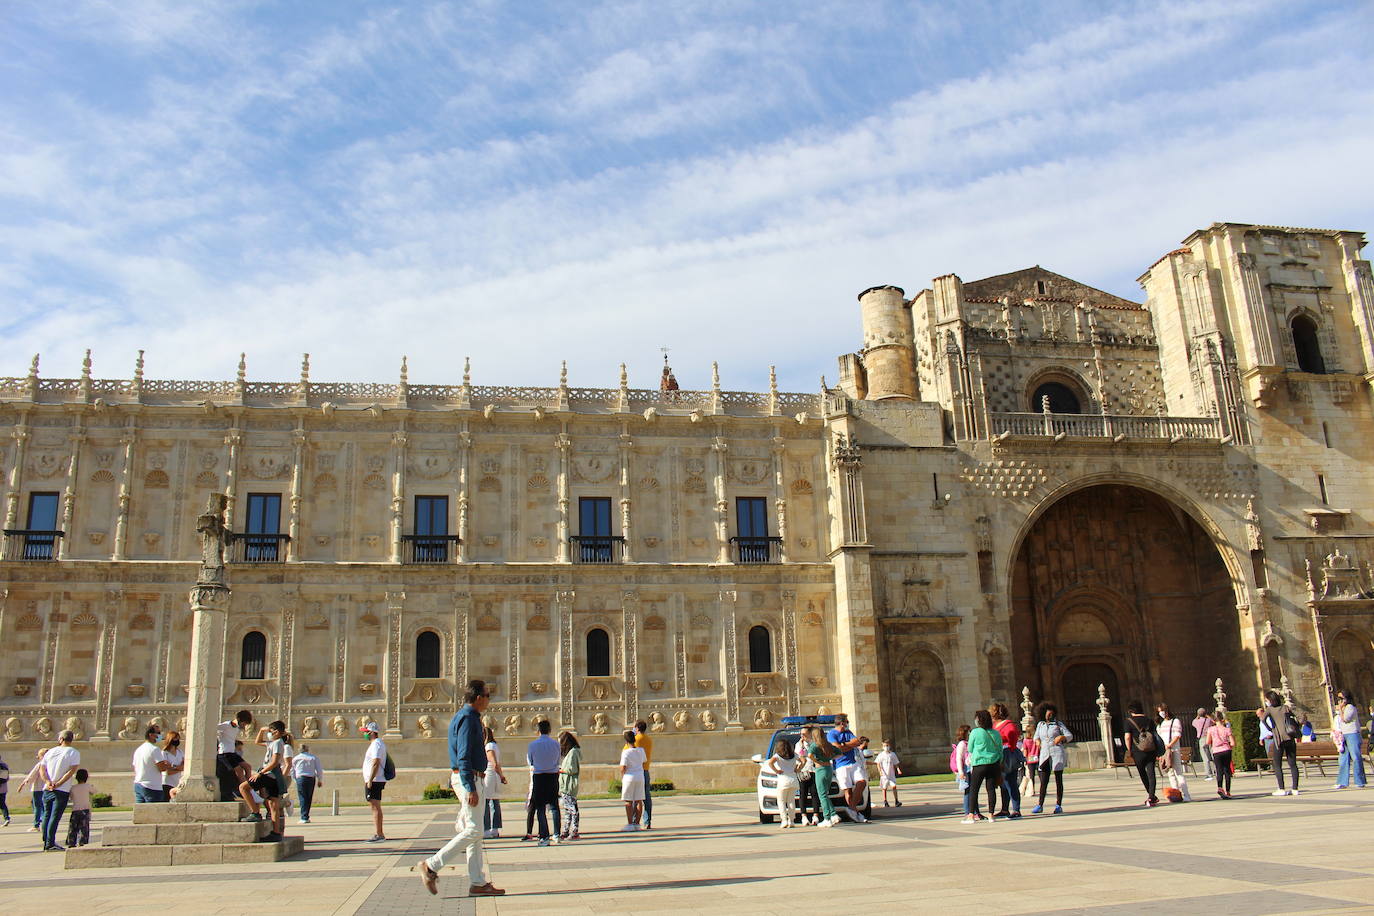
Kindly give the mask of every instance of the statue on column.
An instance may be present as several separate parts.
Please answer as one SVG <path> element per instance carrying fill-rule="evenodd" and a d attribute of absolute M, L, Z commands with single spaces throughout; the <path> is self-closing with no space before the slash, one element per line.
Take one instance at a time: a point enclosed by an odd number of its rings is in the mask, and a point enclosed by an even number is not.
<path fill-rule="evenodd" d="M 225 553 L 231 536 L 226 528 L 224 519 L 227 506 L 227 497 L 221 493 L 211 493 L 208 498 L 206 509 L 197 519 L 197 531 L 202 537 L 202 562 L 196 585 L 210 585 L 227 587 L 225 572 Z"/>

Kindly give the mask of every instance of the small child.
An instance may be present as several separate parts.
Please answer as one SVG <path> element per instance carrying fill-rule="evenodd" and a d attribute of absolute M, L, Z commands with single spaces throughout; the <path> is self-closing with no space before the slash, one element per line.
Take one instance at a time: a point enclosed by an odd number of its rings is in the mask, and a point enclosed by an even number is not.
<path fill-rule="evenodd" d="M 890 789 L 895 807 L 902 807 L 898 794 L 896 777 L 902 775 L 899 758 L 892 749 L 890 739 L 884 739 L 882 743 L 882 751 L 876 756 L 875 761 L 879 771 L 881 788 L 883 792 L 883 807 L 889 807 L 888 794 Z"/>
<path fill-rule="evenodd" d="M 962 816 L 968 816 L 970 812 L 969 790 L 970 786 L 969 778 L 970 774 L 968 740 L 972 728 L 966 724 L 960 726 L 956 735 L 956 741 L 952 748 L 951 763 L 951 769 L 956 776 L 956 782 L 962 794 Z"/>
<path fill-rule="evenodd" d="M 66 843 L 67 848 L 89 845 L 92 808 L 91 796 L 93 787 L 88 783 L 89 773 L 85 768 L 77 770 L 69 798 L 70 808 L 69 825 Z"/>

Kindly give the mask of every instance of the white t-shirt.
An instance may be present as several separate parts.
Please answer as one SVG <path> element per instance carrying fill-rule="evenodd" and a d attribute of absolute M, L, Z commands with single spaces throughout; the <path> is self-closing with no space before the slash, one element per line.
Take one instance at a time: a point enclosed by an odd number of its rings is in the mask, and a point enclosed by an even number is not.
<path fill-rule="evenodd" d="M 363 761 L 362 772 L 364 782 L 370 781 L 382 783 L 386 781 L 384 771 L 387 752 L 386 746 L 379 737 L 371 741 L 368 747 Z M 372 775 L 372 764 L 374 760 L 379 761 L 375 775 Z"/>
<path fill-rule="evenodd" d="M 173 767 L 183 766 L 185 757 L 185 750 L 180 745 L 172 752 L 162 751 L 164 761 Z M 164 772 L 162 776 L 164 786 L 169 787 L 179 786 L 183 772 L 170 773 Z"/>
<path fill-rule="evenodd" d="M 50 749 L 43 758 L 42 764 L 47 774 L 48 780 L 55 782 L 63 777 L 69 769 L 74 769 L 80 766 L 80 753 L 74 747 L 59 745 Z M 69 792 L 75 779 L 74 775 L 62 785 L 57 787 L 58 791 Z M 36 789 L 46 789 L 46 785 L 38 785 Z M 159 782 L 158 789 L 162 788 Z"/>
<path fill-rule="evenodd" d="M 889 750 L 883 750 L 874 758 L 881 775 L 889 779 L 896 779 L 896 769 L 900 762 L 898 755 L 894 752 Z"/>
<path fill-rule="evenodd" d="M 262 766 L 267 767 L 272 761 L 275 755 L 284 754 L 284 750 L 285 744 L 283 739 L 269 739 L 265 747 L 264 757 Z"/>
<path fill-rule="evenodd" d="M 500 752 L 497 743 L 493 741 L 485 744 L 484 749 L 490 756 L 489 762 L 484 778 L 484 793 L 486 798 L 494 799 L 499 797 L 500 787 L 500 778 L 492 761 L 498 764 L 500 763 Z"/>
<path fill-rule="evenodd" d="M 235 743 L 239 738 L 239 730 L 237 724 L 232 721 L 220 723 L 217 728 L 218 738 L 218 753 L 235 753 Z"/>
<path fill-rule="evenodd" d="M 626 776 L 642 776 L 647 757 L 642 747 L 627 747 L 622 750 L 620 761 L 620 765 L 626 767 Z"/>
<path fill-rule="evenodd" d="M 780 770 L 779 778 L 788 779 L 797 779 L 797 771 L 800 761 L 795 755 L 792 757 L 785 757 L 775 754 L 773 760 L 773 765 Z"/>
<path fill-rule="evenodd" d="M 310 753 L 304 752 L 293 757 L 292 762 L 292 773 L 297 778 L 303 778 L 307 777 L 319 779 L 322 774 L 318 758 Z"/>
<path fill-rule="evenodd" d="M 1339 721 L 1339 729 L 1342 734 L 1351 734 L 1359 732 L 1358 710 L 1354 705 L 1347 703 L 1341 710 Z"/>
<path fill-rule="evenodd" d="M 296 753 L 293 746 L 289 744 L 284 744 L 283 749 L 283 768 L 281 772 L 288 774 L 291 772 L 292 761 Z"/>
<path fill-rule="evenodd" d="M 162 772 L 158 769 L 157 764 L 165 759 L 162 751 L 156 744 L 145 740 L 134 752 L 132 760 L 134 776 L 133 780 L 135 784 L 149 789 L 161 791 L 164 784 Z"/>
<path fill-rule="evenodd" d="M 1177 718 L 1169 718 L 1161 721 L 1157 727 L 1157 731 L 1163 744 L 1166 746 L 1181 735 L 1181 725 Z"/>

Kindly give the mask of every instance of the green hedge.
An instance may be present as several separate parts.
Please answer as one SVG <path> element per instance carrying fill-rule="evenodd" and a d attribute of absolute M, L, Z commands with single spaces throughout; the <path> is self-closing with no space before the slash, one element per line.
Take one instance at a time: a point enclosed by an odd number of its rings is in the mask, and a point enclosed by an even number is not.
<path fill-rule="evenodd" d="M 1259 768 L 1255 761 L 1267 758 L 1259 737 L 1259 722 L 1255 711 L 1240 711 L 1230 710 L 1227 714 L 1236 743 L 1233 753 L 1233 764 L 1237 771 L 1255 770 Z"/>
<path fill-rule="evenodd" d="M 92 793 L 91 798 L 92 808 L 105 808 L 112 807 L 112 799 L 111 795 L 103 793 Z"/>
<path fill-rule="evenodd" d="M 660 792 L 673 791 L 675 787 L 674 783 L 666 780 L 658 781 L 657 780 L 650 783 L 650 792 Z M 622 783 L 618 780 L 612 780 L 609 784 L 609 792 L 615 795 L 619 795 L 622 790 Z"/>
<path fill-rule="evenodd" d="M 430 784 L 423 789 L 422 797 L 427 800 L 446 799 L 456 799 L 456 794 L 451 787 L 438 784 Z"/>

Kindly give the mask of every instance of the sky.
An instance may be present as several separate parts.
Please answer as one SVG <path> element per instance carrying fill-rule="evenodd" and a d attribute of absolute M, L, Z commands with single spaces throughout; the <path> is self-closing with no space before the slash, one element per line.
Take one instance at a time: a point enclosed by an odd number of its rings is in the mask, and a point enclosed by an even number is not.
<path fill-rule="evenodd" d="M 244 350 L 250 380 L 294 381 L 307 351 L 314 381 L 395 381 L 404 354 L 412 384 L 458 384 L 468 355 L 475 384 L 553 386 L 566 359 L 572 386 L 614 387 L 624 361 L 633 387 L 656 387 L 665 346 L 683 388 L 706 388 L 716 360 L 726 389 L 765 390 L 771 364 L 784 390 L 815 391 L 839 354 L 861 346 L 857 293 L 873 285 L 899 284 L 911 295 L 950 271 L 970 280 L 1038 264 L 1138 302 L 1138 275 L 1192 231 L 1218 220 L 1374 231 L 1374 5 L 1363 0 L 1199 2 L 693 2 L 249 2 L 245 0 L 10 0 L 0 14 L 0 375 L 23 375 L 37 352 L 43 377 L 75 377 L 89 347 L 96 377 L 128 377 L 142 348 L 149 378 L 230 379 Z"/>

